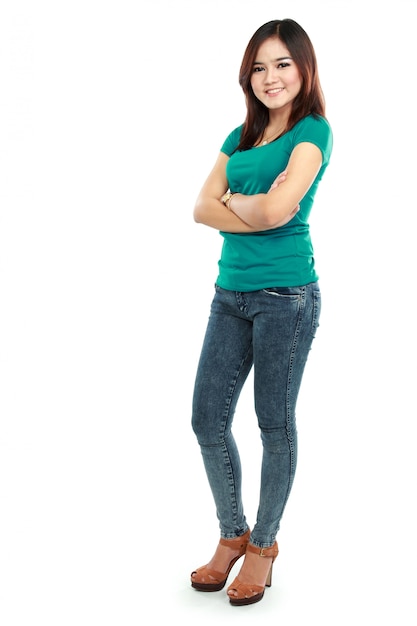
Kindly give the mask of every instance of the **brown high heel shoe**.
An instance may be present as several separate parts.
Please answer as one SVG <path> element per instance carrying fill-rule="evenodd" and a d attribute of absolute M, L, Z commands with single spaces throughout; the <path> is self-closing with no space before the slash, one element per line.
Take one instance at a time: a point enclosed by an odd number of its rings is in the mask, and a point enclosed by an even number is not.
<path fill-rule="evenodd" d="M 225 572 L 220 572 L 212 569 L 205 565 L 192 572 L 191 577 L 191 584 L 194 589 L 201 591 L 218 591 L 223 589 L 229 574 L 232 568 L 239 558 L 245 554 L 249 540 L 251 531 L 249 530 L 241 536 L 231 539 L 220 539 L 219 544 L 235 551 L 239 551 L 238 555 L 234 556 L 230 561 Z"/>
<path fill-rule="evenodd" d="M 229 600 L 231 604 L 237 606 L 253 604 L 259 601 L 263 598 L 265 587 L 270 587 L 272 580 L 272 570 L 273 564 L 279 552 L 277 542 L 273 546 L 266 548 L 260 548 L 249 543 L 245 552 L 250 552 L 256 554 L 260 557 L 272 557 L 272 560 L 266 581 L 265 586 L 241 582 L 238 575 L 233 583 L 229 586 L 227 592 L 229 596 Z"/>

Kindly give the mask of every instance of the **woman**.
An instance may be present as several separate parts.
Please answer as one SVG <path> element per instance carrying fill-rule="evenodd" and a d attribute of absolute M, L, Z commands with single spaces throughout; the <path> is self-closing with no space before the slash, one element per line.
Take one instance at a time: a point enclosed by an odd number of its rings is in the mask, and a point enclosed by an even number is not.
<path fill-rule="evenodd" d="M 224 240 L 210 316 L 196 376 L 193 404 L 192 426 L 200 446 L 220 525 L 220 540 L 212 560 L 191 574 L 191 585 L 199 591 L 214 591 L 222 589 L 235 562 L 245 554 L 239 574 L 227 591 L 231 605 L 247 605 L 261 600 L 266 586 L 271 586 L 272 565 L 278 553 L 276 537 L 293 482 L 297 461 L 296 402 L 306 361 L 319 322 L 320 294 L 308 222 L 317 188 L 329 161 L 332 148 L 332 132 L 325 115 L 325 105 L 318 75 L 315 52 L 307 33 L 292 19 L 270 21 L 260 27 L 250 39 L 241 64 L 239 80 L 246 100 L 247 112 L 245 122 L 230 133 L 196 201 L 194 220 L 221 231 Z M 253 365 L 254 369 L 254 391 L 255 407 L 263 449 L 260 497 L 256 521 L 251 532 L 246 520 L 241 495 L 241 469 L 238 451 L 231 430 L 238 396 Z"/>

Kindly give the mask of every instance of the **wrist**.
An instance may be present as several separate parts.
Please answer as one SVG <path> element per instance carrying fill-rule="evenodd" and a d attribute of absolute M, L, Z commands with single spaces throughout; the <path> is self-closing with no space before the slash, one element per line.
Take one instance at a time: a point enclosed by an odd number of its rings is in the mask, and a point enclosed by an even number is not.
<path fill-rule="evenodd" d="M 221 198 L 221 202 L 225 205 L 228 210 L 231 210 L 231 206 L 230 206 L 232 199 L 235 194 L 229 191 L 228 190 Z"/>

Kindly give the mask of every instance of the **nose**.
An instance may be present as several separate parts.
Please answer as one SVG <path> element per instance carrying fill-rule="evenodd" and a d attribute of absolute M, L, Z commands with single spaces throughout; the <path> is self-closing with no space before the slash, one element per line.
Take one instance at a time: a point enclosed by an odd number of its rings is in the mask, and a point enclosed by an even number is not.
<path fill-rule="evenodd" d="M 274 67 L 268 68 L 265 73 L 265 83 L 268 84 L 275 83 L 278 79 L 278 72 L 277 68 Z"/>

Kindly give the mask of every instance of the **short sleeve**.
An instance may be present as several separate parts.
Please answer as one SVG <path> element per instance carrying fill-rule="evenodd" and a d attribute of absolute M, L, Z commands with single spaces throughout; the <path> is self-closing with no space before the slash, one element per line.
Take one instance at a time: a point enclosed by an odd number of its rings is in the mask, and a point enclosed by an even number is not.
<path fill-rule="evenodd" d="M 228 136 L 224 142 L 221 148 L 221 152 L 225 153 L 229 157 L 234 153 L 239 143 L 243 126 L 243 124 L 233 130 Z"/>
<path fill-rule="evenodd" d="M 331 155 L 333 144 L 333 137 L 331 128 L 329 122 L 321 116 L 317 117 L 310 115 L 299 122 L 294 129 L 294 146 L 303 142 L 308 142 L 312 143 L 318 147 L 322 153 L 323 159 L 323 164 L 328 164 Z"/>

